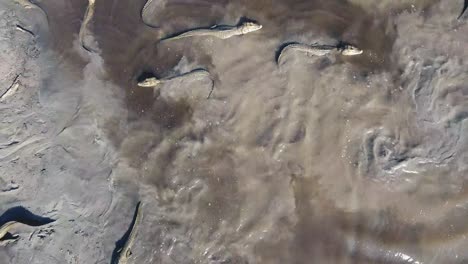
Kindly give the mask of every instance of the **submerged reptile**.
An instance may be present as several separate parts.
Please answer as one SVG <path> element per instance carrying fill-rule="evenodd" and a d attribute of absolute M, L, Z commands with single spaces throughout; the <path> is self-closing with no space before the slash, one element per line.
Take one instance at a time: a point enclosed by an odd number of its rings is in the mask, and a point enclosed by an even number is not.
<path fill-rule="evenodd" d="M 142 215 L 141 204 L 141 202 L 138 202 L 135 213 L 134 220 L 130 227 L 130 233 L 125 243 L 119 252 L 118 261 L 117 259 L 117 264 L 126 264 L 132 253 L 131 249 L 134 243 L 138 227 L 140 223 Z"/>
<path fill-rule="evenodd" d="M 307 53 L 316 56 L 323 56 L 329 54 L 333 52 L 337 52 L 345 56 L 352 56 L 362 54 L 364 51 L 354 46 L 349 44 L 327 45 L 320 45 L 316 44 L 310 45 L 297 43 L 293 43 L 283 47 L 278 57 L 277 62 L 279 64 L 283 55 L 289 50 L 293 50 Z"/>
<path fill-rule="evenodd" d="M 140 87 L 154 88 L 155 87 L 167 81 L 168 81 L 181 78 L 185 78 L 190 77 L 195 79 L 208 78 L 211 80 L 211 87 L 210 92 L 207 98 L 209 98 L 211 95 L 213 91 L 214 87 L 214 82 L 209 72 L 203 69 L 197 69 L 192 71 L 173 77 L 172 77 L 161 79 L 154 77 L 147 78 L 137 84 Z"/>
<path fill-rule="evenodd" d="M 84 19 L 81 26 L 79 33 L 79 40 L 82 47 L 89 52 L 94 52 L 93 49 L 88 46 L 87 45 L 84 40 L 88 25 L 92 18 L 94 14 L 95 4 L 95 0 L 88 0 L 88 6 L 85 13 Z"/>
<path fill-rule="evenodd" d="M 262 29 L 262 25 L 254 22 L 245 22 L 238 26 L 220 26 L 216 25 L 208 29 L 200 29 L 190 30 L 186 32 L 170 37 L 160 40 L 163 41 L 174 40 L 188 37 L 203 36 L 209 36 L 218 38 L 222 39 L 226 39 L 235 36 L 242 35 Z"/>

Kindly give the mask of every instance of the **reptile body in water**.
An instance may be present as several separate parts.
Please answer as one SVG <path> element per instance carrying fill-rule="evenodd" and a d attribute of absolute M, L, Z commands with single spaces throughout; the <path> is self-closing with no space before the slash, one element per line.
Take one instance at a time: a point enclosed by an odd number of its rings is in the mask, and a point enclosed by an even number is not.
<path fill-rule="evenodd" d="M 190 37 L 202 36 L 206 36 L 215 37 L 221 39 L 227 39 L 235 36 L 247 34 L 261 29 L 263 25 L 253 22 L 245 22 L 238 26 L 220 26 L 216 25 L 208 29 L 200 29 L 190 30 L 186 32 L 176 35 L 172 37 L 168 37 L 161 40 L 164 41 L 175 40 Z"/>
<path fill-rule="evenodd" d="M 82 23 L 79 33 L 79 40 L 82 47 L 89 52 L 94 52 L 93 49 L 86 44 L 84 39 L 86 33 L 88 29 L 88 25 L 89 23 L 93 17 L 95 8 L 95 0 L 88 0 L 88 6 L 85 13 L 83 22 Z"/>
<path fill-rule="evenodd" d="M 8 234 L 10 230 L 16 226 L 22 224 L 16 221 L 10 221 L 4 224 L 0 227 L 0 240 L 4 239 L 4 237 Z"/>
<path fill-rule="evenodd" d="M 360 55 L 364 51 L 354 46 L 349 44 L 341 45 L 342 44 L 334 45 L 320 45 L 316 44 L 310 45 L 298 43 L 293 43 L 287 45 L 282 48 L 278 57 L 277 62 L 280 65 L 281 60 L 288 51 L 295 51 L 304 52 L 311 55 L 318 56 L 322 56 L 327 55 L 334 52 L 341 54 L 345 56 L 349 56 Z"/>
<path fill-rule="evenodd" d="M 140 14 L 140 17 L 143 23 L 149 27 L 154 28 L 159 28 L 159 27 L 152 25 L 150 22 L 146 21 L 145 16 L 146 11 L 148 10 L 150 6 L 153 1 L 154 0 L 148 0 L 143 7 Z"/>
<path fill-rule="evenodd" d="M 141 221 L 142 215 L 141 202 L 138 202 L 137 206 L 136 207 L 134 219 L 130 227 L 130 232 L 127 239 L 124 244 L 120 249 L 118 252 L 118 257 L 116 258 L 116 262 L 112 261 L 112 263 L 119 264 L 126 264 L 132 254 L 132 249 L 135 239 L 138 228 Z"/>
<path fill-rule="evenodd" d="M 203 69 L 197 69 L 192 71 L 173 77 L 166 78 L 162 79 L 159 79 L 155 77 L 150 77 L 145 79 L 141 81 L 136 84 L 140 87 L 153 88 L 165 82 L 176 79 L 183 78 L 189 78 L 196 79 L 209 78 L 211 81 L 211 88 L 209 93 L 207 97 L 208 98 L 210 97 L 213 91 L 214 87 L 214 82 L 209 72 Z"/>

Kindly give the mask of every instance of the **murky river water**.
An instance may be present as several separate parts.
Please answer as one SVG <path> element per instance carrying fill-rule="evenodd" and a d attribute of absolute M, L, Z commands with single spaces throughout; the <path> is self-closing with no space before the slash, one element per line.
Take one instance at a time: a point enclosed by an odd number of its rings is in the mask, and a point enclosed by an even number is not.
<path fill-rule="evenodd" d="M 462 7 L 462 1 L 276 0 L 153 0 L 142 13 L 146 1 L 97 0 L 94 16 L 88 27 L 85 40 L 95 52 L 88 52 L 81 47 L 78 37 L 88 1 L 41 0 L 29 21 L 35 21 L 36 39 L 41 52 L 37 82 L 29 84 L 38 94 L 37 100 L 44 120 L 43 145 L 25 144 L 24 162 L 31 165 L 40 145 L 46 154 L 36 167 L 46 169 L 33 178 L 32 188 L 51 190 L 49 194 L 20 194 L 15 198 L 5 198 L 5 206 L 22 202 L 57 210 L 56 218 L 75 220 L 59 222 L 55 242 L 35 247 L 45 248 L 43 253 L 24 253 L 39 263 L 109 263 L 114 244 L 128 226 L 135 201 L 142 200 L 144 213 L 133 250 L 132 263 L 468 263 L 468 199 L 468 126 L 466 122 L 468 107 L 468 25 L 466 19 L 455 20 Z M 224 40 L 201 37 L 158 43 L 160 38 L 186 29 L 220 24 L 235 25 L 244 17 L 263 24 L 263 30 Z M 335 44 L 339 40 L 352 43 L 365 51 L 362 55 L 350 57 L 339 55 L 316 57 L 298 53 L 288 54 L 281 65 L 276 64 L 275 55 L 282 44 L 290 42 Z M 213 76 L 215 88 L 208 100 L 205 95 L 210 83 L 205 79 L 175 78 L 154 89 L 137 87 L 137 81 L 142 75 L 153 74 L 160 78 L 175 76 L 202 67 Z M 3 254 L 8 263 L 26 263 L 13 244 Z M 77 227 L 88 235 L 75 236 L 60 229 Z M 27 242 L 18 242 L 23 251 L 28 251 Z M 1 161 L 5 165 L 12 160 L 4 156 Z M 15 15 L 25 12 L 17 5 Z M 33 132 L 23 140 L 40 133 Z"/>

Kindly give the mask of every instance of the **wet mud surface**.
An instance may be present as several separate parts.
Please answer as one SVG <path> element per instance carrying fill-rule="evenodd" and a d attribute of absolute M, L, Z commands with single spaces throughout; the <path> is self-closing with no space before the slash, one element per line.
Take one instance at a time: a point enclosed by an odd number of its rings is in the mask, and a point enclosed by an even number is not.
<path fill-rule="evenodd" d="M 87 1 L 0 1 L 0 79 L 0 204 L 1 214 L 16 207 L 39 213 L 43 219 L 53 219 L 53 232 L 45 230 L 40 234 L 25 226 L 14 230 L 20 238 L 0 247 L 0 263 L 114 263 L 131 232 L 136 205 L 140 200 L 142 213 L 127 262 L 131 263 L 467 263 L 468 165 L 468 27 L 466 14 L 458 19 L 464 1 L 377 1 L 183 0 L 96 0 L 91 11 Z M 263 24 L 262 30 L 224 40 L 207 37 L 195 37 L 160 43 L 159 39 L 188 29 L 237 24 L 247 18 Z M 291 52 L 284 56 L 280 68 L 274 58 L 283 44 L 291 42 L 334 45 L 341 41 L 354 44 L 365 52 L 357 56 L 330 55 L 320 57 Z M 209 98 L 210 78 L 172 78 L 199 69 L 208 71 L 215 86 Z M 136 86 L 139 81 L 150 76 L 171 80 L 152 88 Z"/>

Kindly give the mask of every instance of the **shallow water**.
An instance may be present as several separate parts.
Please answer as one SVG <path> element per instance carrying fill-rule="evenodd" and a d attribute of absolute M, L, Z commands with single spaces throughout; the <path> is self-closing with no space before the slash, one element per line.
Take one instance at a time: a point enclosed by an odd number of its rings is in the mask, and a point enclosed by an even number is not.
<path fill-rule="evenodd" d="M 27 19 L 23 17 L 24 8 L 14 3 L 1 3 L 13 15 L 9 19 L 37 25 L 35 45 L 41 54 L 35 59 L 24 59 L 20 51 L 8 66 L 20 60 L 31 61 L 22 68 L 9 66 L 9 72 L 38 72 L 23 78 L 24 87 L 0 107 L 5 120 L 1 140 L 16 139 L 21 146 L 0 147 L 0 171 L 4 181 L 22 182 L 14 195 L 0 193 L 1 210 L 20 204 L 48 212 L 57 219 L 54 235 L 41 240 L 25 239 L 0 250 L 0 257 L 7 263 L 25 263 L 29 258 L 41 263 L 109 263 L 117 240 L 121 238 L 130 223 L 136 201 L 142 201 L 144 214 L 131 257 L 134 263 L 467 263 L 467 156 L 468 28 L 467 19 L 455 20 L 462 7 L 462 1 L 337 1 L 271 0 L 267 1 L 153 0 L 140 17 L 145 1 L 96 0 L 96 11 L 88 27 L 86 41 L 96 52 L 88 52 L 80 46 L 78 35 L 87 5 L 86 1 L 40 1 Z M 221 24 L 234 25 L 245 17 L 263 24 L 262 30 L 231 39 L 195 38 L 159 43 L 158 39 L 187 29 Z M 363 55 L 352 57 L 337 55 L 317 57 L 296 53 L 287 54 L 278 66 L 274 56 L 283 44 L 289 42 L 336 44 L 339 40 L 351 43 L 364 50 Z M 153 74 L 160 78 L 175 76 L 200 68 L 209 70 L 216 86 L 211 97 L 207 100 L 208 79 L 179 78 L 165 83 L 155 90 L 137 87 L 137 80 L 144 74 Z M 15 107 L 22 107 L 23 119 L 9 112 Z M 31 123 L 29 131 L 21 128 L 22 119 Z"/>

